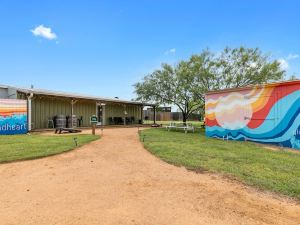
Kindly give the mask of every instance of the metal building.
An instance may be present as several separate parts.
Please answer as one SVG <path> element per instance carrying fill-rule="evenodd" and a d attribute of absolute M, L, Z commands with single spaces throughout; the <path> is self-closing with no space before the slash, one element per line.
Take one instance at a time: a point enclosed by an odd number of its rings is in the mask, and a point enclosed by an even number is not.
<path fill-rule="evenodd" d="M 238 88 L 229 89 L 218 91 L 208 92 L 205 99 L 206 131 L 206 136 L 232 140 L 246 140 L 300 149 L 300 80 L 289 81 Z"/>
<path fill-rule="evenodd" d="M 38 89 L 22 88 L 5 85 L 0 85 L 0 99 L 12 99 L 27 100 L 28 120 L 28 130 L 51 128 L 55 126 L 55 117 L 58 116 L 64 115 L 71 118 L 76 117 L 76 126 L 85 127 L 90 126 L 90 118 L 92 115 L 96 115 L 98 119 L 98 123 L 102 125 L 122 125 L 141 124 L 143 119 L 143 107 L 146 105 L 140 102 L 129 101 L 112 98 L 105 98 L 68 93 L 45 90 Z M 145 104 L 148 106 L 154 106 L 150 104 Z"/>

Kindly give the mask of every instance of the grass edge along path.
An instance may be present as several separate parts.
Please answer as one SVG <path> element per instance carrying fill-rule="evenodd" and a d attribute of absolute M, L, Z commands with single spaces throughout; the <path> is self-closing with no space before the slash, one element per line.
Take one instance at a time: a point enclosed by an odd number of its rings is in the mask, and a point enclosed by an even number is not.
<path fill-rule="evenodd" d="M 199 171 L 206 170 L 210 172 L 217 172 L 236 179 L 244 183 L 262 190 L 268 190 L 291 197 L 300 201 L 300 154 L 286 151 L 275 151 L 269 150 L 252 142 L 229 141 L 225 141 L 217 139 L 205 137 L 204 131 L 186 134 L 182 132 L 171 131 L 169 132 L 161 128 L 153 128 L 141 131 L 140 138 L 143 143 L 145 148 L 153 154 L 168 163 L 178 166 L 183 166 L 190 170 Z"/>
<path fill-rule="evenodd" d="M 70 151 L 83 145 L 96 140 L 101 137 L 97 135 L 82 134 L 76 135 L 50 135 L 32 134 L 29 135 L 6 135 L 0 136 L 0 164 L 18 161 L 31 160 L 50 156 L 60 154 L 65 152 Z M 76 145 L 74 139 L 75 137 L 78 145 Z"/>

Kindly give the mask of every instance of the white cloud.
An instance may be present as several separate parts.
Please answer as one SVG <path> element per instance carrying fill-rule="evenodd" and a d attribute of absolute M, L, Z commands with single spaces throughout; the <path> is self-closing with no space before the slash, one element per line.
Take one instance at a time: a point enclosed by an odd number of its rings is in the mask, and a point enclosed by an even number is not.
<path fill-rule="evenodd" d="M 289 67 L 289 62 L 300 57 L 298 54 L 291 54 L 291 53 L 286 57 L 284 58 L 280 58 L 278 61 L 280 64 L 281 69 L 283 70 L 287 70 Z"/>
<path fill-rule="evenodd" d="M 298 54 L 289 54 L 287 58 L 287 60 L 292 60 L 300 57 L 299 56 Z"/>
<path fill-rule="evenodd" d="M 176 53 L 176 49 L 174 48 L 170 48 L 172 49 L 169 49 L 165 51 L 165 55 L 174 54 Z"/>
<path fill-rule="evenodd" d="M 281 64 L 280 65 L 281 69 L 284 70 L 288 69 L 289 65 L 287 61 L 284 59 L 282 58 L 277 61 Z"/>
<path fill-rule="evenodd" d="M 30 31 L 32 32 L 34 36 L 39 36 L 45 38 L 49 40 L 53 40 L 57 38 L 57 36 L 52 30 L 50 27 L 45 27 L 44 25 L 40 25 L 36 27 L 32 30 Z"/>

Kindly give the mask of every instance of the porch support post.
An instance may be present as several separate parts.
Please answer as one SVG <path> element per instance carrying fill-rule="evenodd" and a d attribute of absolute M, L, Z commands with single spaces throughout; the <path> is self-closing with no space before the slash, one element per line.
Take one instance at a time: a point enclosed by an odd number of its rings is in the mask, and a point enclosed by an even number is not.
<path fill-rule="evenodd" d="M 99 104 L 100 103 L 96 102 L 95 107 L 95 117 L 96 115 L 98 119 L 98 106 Z"/>
<path fill-rule="evenodd" d="M 156 106 L 153 106 L 153 113 L 154 111 L 153 118 L 153 124 L 156 124 Z"/>
<path fill-rule="evenodd" d="M 71 100 L 71 119 L 73 117 L 74 111 L 74 106 L 73 108 L 74 104 L 73 100 Z"/>
<path fill-rule="evenodd" d="M 107 125 L 104 123 L 106 123 L 105 119 L 106 121 L 106 104 L 105 103 L 101 103 L 102 109 L 102 125 Z"/>
<path fill-rule="evenodd" d="M 123 107 L 124 105 L 124 126 L 126 126 L 126 117 L 127 113 L 126 109 L 126 105 L 124 103 Z"/>
<path fill-rule="evenodd" d="M 74 108 L 75 103 L 76 105 L 77 100 L 72 99 L 71 102 L 71 124 L 73 129 L 73 122 Z"/>
<path fill-rule="evenodd" d="M 144 106 L 142 104 L 141 109 L 140 115 L 141 117 L 141 124 L 143 124 L 143 110 Z"/>
<path fill-rule="evenodd" d="M 77 102 L 77 100 L 72 99 L 71 102 L 71 116 L 75 115 L 74 114 L 74 106 Z"/>

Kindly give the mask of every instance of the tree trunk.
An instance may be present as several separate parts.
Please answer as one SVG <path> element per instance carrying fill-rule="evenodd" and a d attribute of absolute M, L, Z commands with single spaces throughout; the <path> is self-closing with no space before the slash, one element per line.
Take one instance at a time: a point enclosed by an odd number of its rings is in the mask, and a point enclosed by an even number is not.
<path fill-rule="evenodd" d="M 186 125 L 187 118 L 187 114 L 183 112 L 182 113 L 182 117 L 183 115 L 182 120 L 185 125 Z"/>

